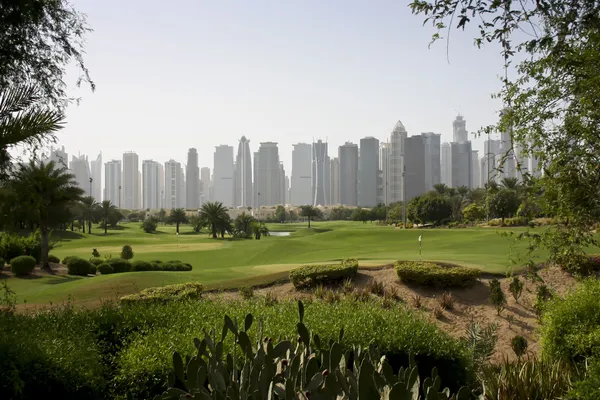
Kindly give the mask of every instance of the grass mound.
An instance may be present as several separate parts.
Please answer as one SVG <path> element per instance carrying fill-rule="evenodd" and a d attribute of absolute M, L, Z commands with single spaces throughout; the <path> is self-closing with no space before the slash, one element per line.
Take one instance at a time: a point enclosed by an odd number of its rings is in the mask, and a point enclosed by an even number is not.
<path fill-rule="evenodd" d="M 395 271 L 402 282 L 440 288 L 459 287 L 467 287 L 472 285 L 476 282 L 480 275 L 480 271 L 476 269 L 472 268 L 427 262 L 411 261 L 397 261 L 395 264 Z"/>
<path fill-rule="evenodd" d="M 346 278 L 354 278 L 358 270 L 358 259 L 346 259 L 339 264 L 317 265 L 308 265 L 297 268 L 290 272 L 290 279 L 296 289 L 313 286 L 320 284 L 328 283 L 342 280 Z"/>

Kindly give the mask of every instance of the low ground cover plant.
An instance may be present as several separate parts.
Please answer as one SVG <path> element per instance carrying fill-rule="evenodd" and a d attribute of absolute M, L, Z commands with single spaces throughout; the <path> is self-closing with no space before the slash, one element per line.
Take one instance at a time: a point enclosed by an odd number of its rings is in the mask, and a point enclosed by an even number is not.
<path fill-rule="evenodd" d="M 402 282 L 427 286 L 431 286 L 440 288 L 459 287 L 467 287 L 472 285 L 480 278 L 480 271 L 476 269 L 467 267 L 436 264 L 438 263 L 415 261 L 397 261 L 395 264 L 395 271 Z"/>
<path fill-rule="evenodd" d="M 189 283 L 170 285 L 161 287 L 149 288 L 143 290 L 139 293 L 125 296 L 120 299 L 121 304 L 126 305 L 136 303 L 152 303 L 159 302 L 163 303 L 167 302 L 176 301 L 199 299 L 201 296 L 203 285 L 196 282 L 189 282 Z"/>
<path fill-rule="evenodd" d="M 358 259 L 347 259 L 338 264 L 314 265 L 310 265 L 302 266 L 291 271 L 290 274 L 290 279 L 295 288 L 302 288 L 342 281 L 347 278 L 354 278 L 358 271 Z"/>

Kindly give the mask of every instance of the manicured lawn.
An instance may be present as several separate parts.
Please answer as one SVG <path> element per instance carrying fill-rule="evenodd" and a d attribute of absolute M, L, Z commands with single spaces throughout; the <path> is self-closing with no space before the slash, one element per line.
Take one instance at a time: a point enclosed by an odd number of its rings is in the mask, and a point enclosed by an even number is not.
<path fill-rule="evenodd" d="M 34 304 L 63 301 L 70 297 L 76 302 L 87 303 L 140 290 L 147 287 L 192 281 L 200 281 L 208 286 L 234 287 L 281 278 L 292 268 L 301 264 L 334 261 L 350 257 L 359 259 L 361 265 L 379 265 L 399 260 L 419 260 L 418 236 L 423 236 L 422 260 L 445 261 L 479 268 L 486 272 L 503 273 L 512 266 L 510 260 L 525 247 L 525 242 L 514 246 L 511 239 L 498 234 L 506 229 L 493 228 L 406 230 L 354 222 L 316 222 L 308 230 L 305 224 L 273 224 L 269 226 L 272 231 L 293 231 L 292 235 L 285 237 L 264 237 L 260 240 L 214 240 L 205 233 L 195 234 L 186 225 L 180 228 L 180 235 L 176 235 L 174 226 L 160 226 L 157 234 L 147 234 L 139 229 L 139 224 L 124 225 L 122 230 L 109 231 L 106 237 L 100 229 L 95 229 L 91 235 L 60 231 L 60 245 L 51 252 L 60 257 L 74 255 L 89 258 L 94 247 L 104 256 L 119 257 L 120 248 L 126 244 L 133 246 L 135 259 L 164 261 L 176 259 L 192 264 L 194 269 L 190 272 L 140 272 L 91 277 L 51 276 L 23 279 L 9 278 L 9 287 L 17 293 L 19 303 L 25 302 Z"/>

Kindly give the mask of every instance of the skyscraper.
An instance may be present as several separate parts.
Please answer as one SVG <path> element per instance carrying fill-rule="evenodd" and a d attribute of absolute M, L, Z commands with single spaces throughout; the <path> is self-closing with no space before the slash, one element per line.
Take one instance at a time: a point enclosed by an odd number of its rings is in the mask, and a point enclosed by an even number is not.
<path fill-rule="evenodd" d="M 451 149 L 451 183 L 450 187 L 455 188 L 463 186 L 470 188 L 472 187 L 472 174 L 473 170 L 472 163 L 472 150 L 470 141 L 458 143 L 454 142 L 450 143 Z"/>
<path fill-rule="evenodd" d="M 286 175 L 285 178 L 285 195 L 284 204 L 289 205 L 290 203 L 290 179 L 288 175 Z"/>
<path fill-rule="evenodd" d="M 466 127 L 466 120 L 459 114 L 453 122 L 453 141 L 459 143 L 468 142 L 468 133 Z"/>
<path fill-rule="evenodd" d="M 278 204 L 285 205 L 285 200 L 286 196 L 285 192 L 286 190 L 286 186 L 285 181 L 286 179 L 284 166 L 282 162 L 280 162 L 279 165 L 279 183 L 280 193 L 279 198 L 280 200 Z"/>
<path fill-rule="evenodd" d="M 441 147 L 441 183 L 449 187 L 452 187 L 452 151 L 450 143 L 444 142 Z"/>
<path fill-rule="evenodd" d="M 93 180 L 92 185 L 92 192 L 91 194 L 99 203 L 102 199 L 102 153 L 100 152 L 96 159 L 91 161 L 90 164 L 91 176 Z"/>
<path fill-rule="evenodd" d="M 478 187 L 479 187 L 480 177 L 480 164 L 478 154 L 478 150 L 472 150 L 472 169 L 471 188 L 474 189 Z"/>
<path fill-rule="evenodd" d="M 224 145 L 220 145 L 215 148 L 214 157 L 213 180 L 213 193 L 214 201 L 222 202 L 224 206 L 229 207 L 234 206 L 234 158 L 233 154 L 234 150 L 232 146 Z"/>
<path fill-rule="evenodd" d="M 389 184 L 390 195 L 389 202 L 403 201 L 403 179 L 404 157 L 404 142 L 407 137 L 407 132 L 401 121 L 398 121 L 395 126 L 391 134 L 390 139 L 389 177 Z"/>
<path fill-rule="evenodd" d="M 242 136 L 239 142 L 235 166 L 235 206 L 242 207 L 252 207 L 252 202 L 253 189 L 252 184 L 252 164 L 249 140 L 244 136 Z"/>
<path fill-rule="evenodd" d="M 483 166 L 480 173 L 483 184 L 482 186 L 483 188 L 488 181 L 494 181 L 499 180 L 498 178 L 499 174 L 497 168 L 496 160 L 500 153 L 500 140 L 485 140 L 484 143 L 484 153 L 482 158 L 485 160 Z"/>
<path fill-rule="evenodd" d="M 50 151 L 49 160 L 54 162 L 57 168 L 61 168 L 68 169 L 68 155 L 65 151 L 65 147 L 63 145 L 62 148 L 55 148 L 51 147 Z"/>
<path fill-rule="evenodd" d="M 210 195 L 211 187 L 211 175 L 209 167 L 203 167 L 200 172 L 201 180 L 201 204 L 206 202 L 211 201 Z"/>
<path fill-rule="evenodd" d="M 256 179 L 255 183 L 257 199 L 256 207 L 265 206 L 274 206 L 282 203 L 281 194 L 282 196 L 282 189 L 281 187 L 282 181 L 280 176 L 282 167 L 280 164 L 277 143 L 273 142 L 262 142 L 255 157 L 257 157 L 255 168 L 255 173 Z"/>
<path fill-rule="evenodd" d="M 390 163 L 389 165 L 390 151 L 391 147 L 388 142 L 380 143 L 379 156 L 379 175 L 381 186 L 380 190 L 381 194 L 381 198 L 377 200 L 385 204 L 389 204 L 391 198 L 390 193 L 390 182 L 389 171 Z M 360 195 L 360 188 L 359 190 L 359 197 Z M 360 182 L 360 175 L 359 180 Z M 360 196 L 359 199 L 360 202 Z"/>
<path fill-rule="evenodd" d="M 164 173 L 165 179 L 164 189 L 165 201 L 165 208 L 170 209 L 185 207 L 185 200 L 184 191 L 185 185 L 184 181 L 183 170 L 180 163 L 171 159 L 165 163 Z"/>
<path fill-rule="evenodd" d="M 108 200 L 115 206 L 121 208 L 121 193 L 122 175 L 121 160 L 113 160 L 105 163 L 105 179 L 104 200 Z"/>
<path fill-rule="evenodd" d="M 355 143 L 346 142 L 343 146 L 339 146 L 338 155 L 340 165 L 339 172 L 339 203 L 343 205 L 352 206 L 358 206 L 358 170 L 359 166 L 358 147 Z"/>
<path fill-rule="evenodd" d="M 198 154 L 196 148 L 191 148 L 188 150 L 186 170 L 186 208 L 191 209 L 198 209 L 200 206 L 200 174 L 198 162 Z"/>
<path fill-rule="evenodd" d="M 405 173 L 405 193 L 406 201 L 409 201 L 416 197 L 425 193 L 426 192 L 425 179 L 426 164 L 425 149 L 425 136 L 412 136 L 405 139 L 404 159 Z"/>
<path fill-rule="evenodd" d="M 340 188 L 340 162 L 338 157 L 333 157 L 335 158 L 330 159 L 330 169 L 329 167 L 330 184 L 328 197 L 330 200 L 330 204 L 336 205 L 341 203 Z"/>
<path fill-rule="evenodd" d="M 425 169 L 424 182 L 426 191 L 432 190 L 434 185 L 441 183 L 441 167 L 440 163 L 441 159 L 441 134 L 437 134 L 432 132 L 421 133 L 424 139 L 425 151 Z"/>
<path fill-rule="evenodd" d="M 77 184 L 84 192 L 84 196 L 90 196 L 90 191 L 91 189 L 89 180 L 91 176 L 90 168 L 87 156 L 79 155 L 81 156 L 72 156 L 69 168 L 75 176 L 75 180 Z"/>
<path fill-rule="evenodd" d="M 142 165 L 142 172 L 143 190 L 142 195 L 143 209 L 157 209 L 162 207 L 162 200 L 164 188 L 164 180 L 160 180 L 163 176 L 162 165 L 156 161 L 150 160 L 143 160 Z"/>
<path fill-rule="evenodd" d="M 312 185 L 312 167 L 311 163 L 312 159 L 311 153 L 312 149 L 310 144 L 303 143 L 293 144 L 292 161 L 291 186 L 290 203 L 297 206 L 312 204 L 313 202 L 313 198 L 311 189 Z"/>
<path fill-rule="evenodd" d="M 123 154 L 123 167 L 122 190 L 122 200 L 123 202 L 122 207 L 126 209 L 141 209 L 141 204 L 139 196 L 140 195 L 139 166 L 139 160 L 138 155 L 134 152 L 127 152 Z"/>
<path fill-rule="evenodd" d="M 330 183 L 330 160 L 328 154 L 328 143 L 321 140 L 316 141 L 318 142 L 313 142 L 312 149 L 312 193 L 313 197 L 312 204 L 313 206 L 322 205 L 329 205 L 331 200 L 328 198 Z"/>
<path fill-rule="evenodd" d="M 360 140 L 360 156 L 358 162 L 358 180 L 357 193 L 358 191 L 357 205 L 364 207 L 373 207 L 377 205 L 378 201 L 378 177 L 380 168 L 379 157 L 379 140 L 373 137 L 365 137 Z M 341 170 L 345 169 L 342 165 Z"/>

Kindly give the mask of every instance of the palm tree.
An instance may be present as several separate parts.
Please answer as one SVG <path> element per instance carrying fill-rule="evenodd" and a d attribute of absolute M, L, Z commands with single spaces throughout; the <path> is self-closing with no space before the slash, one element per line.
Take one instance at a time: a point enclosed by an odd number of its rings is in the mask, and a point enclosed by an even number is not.
<path fill-rule="evenodd" d="M 260 223 L 255 221 L 256 222 L 253 222 L 251 227 L 255 238 L 255 240 L 260 240 L 261 236 L 267 236 L 271 235 L 269 230 L 264 223 Z"/>
<path fill-rule="evenodd" d="M 87 215 L 88 227 L 88 233 L 91 234 L 92 220 L 93 216 L 94 208 L 96 208 L 98 204 L 92 196 L 85 196 L 81 201 L 83 208 L 83 227 L 84 225 L 83 233 L 85 233 L 85 225 L 86 217 Z"/>
<path fill-rule="evenodd" d="M 228 210 L 221 202 L 207 202 L 202 205 L 199 214 L 203 222 L 203 226 L 208 226 L 211 232 L 213 238 L 217 238 L 217 232 L 219 231 L 219 227 L 223 225 L 223 223 L 229 219 Z"/>
<path fill-rule="evenodd" d="M 10 166 L 11 158 L 9 150 L 18 145 L 27 145 L 35 147 L 42 145 L 48 139 L 52 139 L 57 131 L 63 128 L 64 116 L 60 111 L 49 109 L 40 105 L 41 99 L 40 92 L 35 86 L 28 85 L 10 89 L 0 90 L 0 180 L 6 180 L 8 176 L 8 170 Z"/>
<path fill-rule="evenodd" d="M 305 206 L 301 206 L 301 210 L 300 215 L 308 218 L 308 228 L 312 227 L 311 226 L 311 219 L 319 215 L 318 210 L 318 209 L 311 205 L 303 205 Z"/>
<path fill-rule="evenodd" d="M 184 208 L 176 208 L 171 210 L 169 217 L 169 221 L 176 224 L 176 232 L 179 233 L 179 227 L 181 223 L 187 223 L 188 219 Z"/>
<path fill-rule="evenodd" d="M 448 188 L 449 187 L 445 184 L 439 183 L 441 184 L 437 184 L 433 185 L 433 188 L 438 194 L 443 195 L 445 194 Z"/>
<path fill-rule="evenodd" d="M 518 179 L 514 177 L 506 177 L 501 180 L 501 186 L 505 189 L 513 190 L 517 190 L 520 186 Z"/>
<path fill-rule="evenodd" d="M 108 218 L 109 214 L 114 210 L 116 210 L 116 207 L 112 203 L 110 200 L 103 200 L 101 204 L 102 213 L 103 217 L 104 231 L 105 235 L 107 234 Z"/>
<path fill-rule="evenodd" d="M 235 218 L 234 225 L 235 230 L 237 235 L 246 238 L 251 238 L 253 231 L 253 223 L 257 221 L 252 215 L 243 212 Z"/>
<path fill-rule="evenodd" d="M 49 210 L 56 207 L 66 207 L 70 204 L 79 200 L 84 192 L 77 186 L 74 175 L 68 173 L 62 168 L 57 168 L 52 161 L 47 163 L 31 161 L 27 164 L 21 163 L 18 169 L 12 178 L 12 185 L 22 202 L 38 213 L 42 245 L 42 267 L 49 268 L 48 260 Z"/>

